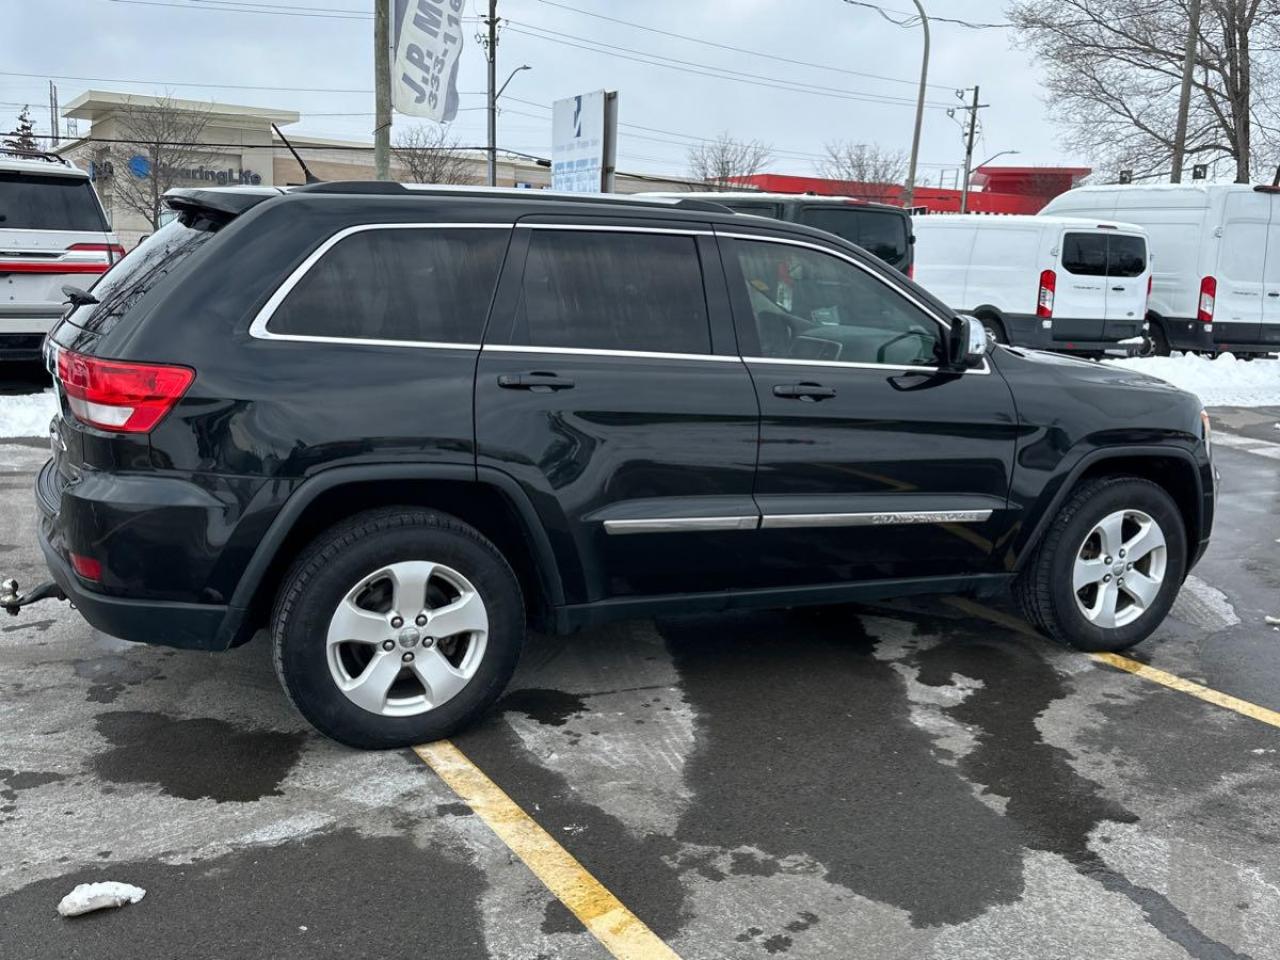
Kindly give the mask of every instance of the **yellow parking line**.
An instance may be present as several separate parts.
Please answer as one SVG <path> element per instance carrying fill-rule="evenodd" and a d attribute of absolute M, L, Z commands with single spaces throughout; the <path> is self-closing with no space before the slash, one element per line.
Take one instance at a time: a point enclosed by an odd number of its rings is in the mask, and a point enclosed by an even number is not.
<path fill-rule="evenodd" d="M 618 960 L 680 960 L 679 956 L 638 918 L 449 740 L 413 747 L 418 756 L 481 817 L 500 839 L 526 864 L 545 886 L 584 924 L 589 932 Z"/>
<path fill-rule="evenodd" d="M 1088 653 L 1087 656 L 1095 662 L 1108 665 L 1258 721 L 1280 728 L 1280 712 L 1224 693 L 1115 653 Z M 1042 638 L 1027 622 L 961 597 L 949 597 L 945 602 L 956 608 L 1028 636 Z"/>

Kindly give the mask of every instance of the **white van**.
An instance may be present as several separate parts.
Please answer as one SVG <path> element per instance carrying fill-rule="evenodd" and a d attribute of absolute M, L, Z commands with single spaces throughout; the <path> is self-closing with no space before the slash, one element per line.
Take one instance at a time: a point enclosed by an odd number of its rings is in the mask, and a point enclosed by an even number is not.
<path fill-rule="evenodd" d="M 915 242 L 915 279 L 958 312 L 979 317 L 998 342 L 1041 349 L 1093 355 L 1129 350 L 1118 341 L 1133 341 L 1142 335 L 1151 268 L 1145 232 L 1135 225 L 1097 220 L 1019 215 L 925 215 L 912 218 Z"/>
<path fill-rule="evenodd" d="M 1213 352 L 1228 351 L 1246 356 L 1280 350 L 1280 188 L 1242 184 L 1192 184 L 1172 184 L 1091 186 L 1074 189 L 1051 200 L 1042 213 L 1057 215 L 1112 217 L 1142 225 L 1148 232 L 1156 265 L 1148 311 L 1152 340 L 1158 352 L 1167 353 L 1169 348 Z"/>
<path fill-rule="evenodd" d="M 0 150 L 0 360 L 39 360 L 43 337 L 64 311 L 66 298 L 61 289 L 64 284 L 88 288 L 125 253 L 110 229 L 101 204 L 88 175 L 57 155 Z"/>

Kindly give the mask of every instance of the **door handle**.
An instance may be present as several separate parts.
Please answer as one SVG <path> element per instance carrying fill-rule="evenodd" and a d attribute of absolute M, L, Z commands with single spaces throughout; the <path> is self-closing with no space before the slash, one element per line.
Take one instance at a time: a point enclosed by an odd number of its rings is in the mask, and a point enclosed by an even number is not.
<path fill-rule="evenodd" d="M 835 397 L 837 393 L 835 389 L 811 382 L 803 382 L 799 383 L 774 385 L 772 393 L 779 398 L 799 399 L 804 401 L 813 402 Z"/>
<path fill-rule="evenodd" d="M 1267 296 L 1274 298 L 1280 298 L 1280 291 L 1271 291 L 1273 292 L 1268 292 Z"/>
<path fill-rule="evenodd" d="M 1127 290 L 1127 288 L 1123 286 L 1114 286 L 1110 289 L 1115 292 L 1123 292 Z"/>
<path fill-rule="evenodd" d="M 500 374 L 497 381 L 499 388 L 528 390 L 538 392 L 551 392 L 573 388 L 575 384 L 572 379 L 560 377 L 553 373 L 537 371 L 523 374 Z"/>

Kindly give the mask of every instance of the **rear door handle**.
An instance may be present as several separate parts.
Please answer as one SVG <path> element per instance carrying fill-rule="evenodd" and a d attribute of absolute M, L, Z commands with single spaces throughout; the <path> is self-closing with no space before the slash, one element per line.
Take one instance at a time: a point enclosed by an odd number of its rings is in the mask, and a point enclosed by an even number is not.
<path fill-rule="evenodd" d="M 1123 292 L 1127 290 L 1127 288 L 1123 286 L 1114 286 L 1110 289 L 1115 292 Z"/>
<path fill-rule="evenodd" d="M 1280 298 L 1280 291 L 1271 291 L 1273 292 L 1268 292 L 1267 296 L 1274 298 Z"/>
<path fill-rule="evenodd" d="M 551 392 L 573 388 L 575 384 L 572 379 L 560 377 L 553 373 L 536 371 L 522 374 L 505 374 L 498 377 L 498 387 L 506 389 L 518 389 L 539 392 Z"/>
<path fill-rule="evenodd" d="M 810 402 L 814 402 L 835 397 L 837 393 L 835 389 L 811 382 L 774 385 L 772 393 L 779 398 L 799 399 Z"/>

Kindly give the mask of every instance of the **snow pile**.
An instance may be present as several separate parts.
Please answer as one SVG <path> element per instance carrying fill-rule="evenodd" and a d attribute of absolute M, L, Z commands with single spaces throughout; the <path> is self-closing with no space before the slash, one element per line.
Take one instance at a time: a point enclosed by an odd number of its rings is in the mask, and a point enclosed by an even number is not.
<path fill-rule="evenodd" d="M 100 909 L 114 908 L 140 901 L 145 895 L 145 890 L 134 885 L 112 881 L 79 884 L 58 903 L 57 910 L 62 917 L 77 916 Z"/>
<path fill-rule="evenodd" d="M 0 438 L 25 437 L 42 437 L 48 434 L 50 421 L 57 412 L 57 400 L 52 390 L 37 394 L 0 396 Z"/>
<path fill-rule="evenodd" d="M 1156 377 L 1197 395 L 1205 406 L 1280 406 L 1280 360 L 1259 359 L 1249 362 L 1239 360 L 1229 353 L 1215 358 L 1175 352 L 1170 357 L 1146 357 L 1108 360 L 1104 362 Z"/>

